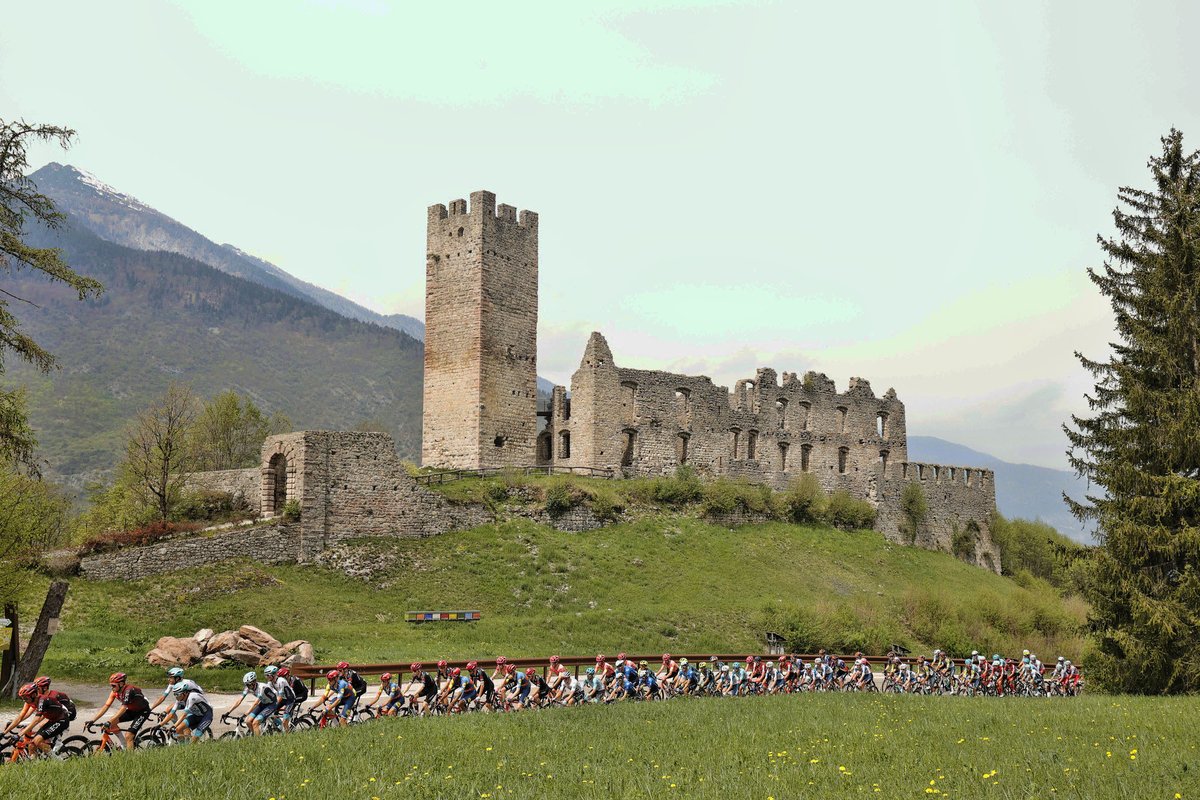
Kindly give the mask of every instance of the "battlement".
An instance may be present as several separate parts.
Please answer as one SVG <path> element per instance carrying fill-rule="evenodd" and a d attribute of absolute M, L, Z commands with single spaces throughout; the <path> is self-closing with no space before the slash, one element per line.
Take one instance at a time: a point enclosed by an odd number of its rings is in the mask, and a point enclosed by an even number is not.
<path fill-rule="evenodd" d="M 470 202 L 461 198 L 452 200 L 447 204 L 435 204 L 428 207 L 428 220 L 431 226 L 435 223 L 454 218 L 465 217 L 469 219 L 487 216 L 491 219 L 523 228 L 535 230 L 538 224 L 538 213 L 528 210 L 518 211 L 517 207 L 506 204 L 497 205 L 495 193 L 485 190 L 481 190 L 470 193 Z"/>
<path fill-rule="evenodd" d="M 940 483 L 960 484 L 968 488 L 986 489 L 994 486 L 994 471 L 986 468 L 945 465 L 922 462 L 903 462 L 894 466 L 898 474 L 890 476 L 901 480 Z"/>

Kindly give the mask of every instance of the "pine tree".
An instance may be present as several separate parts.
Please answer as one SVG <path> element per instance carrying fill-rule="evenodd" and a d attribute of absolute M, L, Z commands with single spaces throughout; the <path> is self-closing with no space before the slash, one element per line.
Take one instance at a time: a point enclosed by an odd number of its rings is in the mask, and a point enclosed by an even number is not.
<path fill-rule="evenodd" d="M 1097 361 L 1075 354 L 1095 378 L 1095 392 L 1086 397 L 1093 417 L 1072 416 L 1072 425 L 1063 425 L 1072 446 L 1068 454 L 1076 472 L 1101 490 L 1087 495 L 1086 503 L 1066 500 L 1077 518 L 1097 521 L 1099 545 L 1089 562 L 1083 590 L 1091 605 L 1088 626 L 1097 647 L 1086 663 L 1090 674 L 1111 690 L 1138 693 L 1168 693 L 1200 690 L 1200 153 L 1185 154 L 1182 133 L 1173 129 L 1162 141 L 1162 153 L 1148 162 L 1154 185 L 1150 191 L 1121 187 L 1114 215 L 1117 237 L 1098 239 L 1107 257 L 1102 270 L 1089 270 L 1090 278 L 1112 305 L 1118 337 L 1107 360 Z"/>

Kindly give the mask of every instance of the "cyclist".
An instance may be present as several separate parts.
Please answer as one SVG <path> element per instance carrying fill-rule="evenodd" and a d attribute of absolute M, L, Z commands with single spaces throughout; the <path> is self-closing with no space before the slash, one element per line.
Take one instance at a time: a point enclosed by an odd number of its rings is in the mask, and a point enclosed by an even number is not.
<path fill-rule="evenodd" d="M 50 679 L 42 676 L 33 683 L 27 684 L 18 691 L 18 697 L 25 702 L 21 714 L 6 728 L 5 732 L 14 727 L 26 717 L 32 715 L 32 721 L 26 726 L 24 736 L 31 741 L 32 746 L 44 753 L 49 752 L 56 741 L 67 729 L 71 720 L 75 718 L 75 705 L 65 693 L 49 690 Z"/>
<path fill-rule="evenodd" d="M 292 694 L 293 700 L 286 710 L 285 723 L 285 730 L 290 729 L 290 723 L 293 716 L 298 716 L 303 704 L 309 698 L 309 689 L 303 680 L 296 676 L 292 675 L 288 667 L 280 667 L 277 673 L 278 678 L 285 681 Z"/>
<path fill-rule="evenodd" d="M 616 671 L 613 665 L 607 663 L 606 658 L 602 653 L 596 656 L 596 670 L 599 678 L 605 687 L 611 687 L 616 677 Z"/>
<path fill-rule="evenodd" d="M 150 705 L 141 689 L 127 683 L 127 675 L 121 671 L 110 675 L 109 683 L 111 691 L 106 701 L 87 725 L 89 727 L 99 721 L 109 709 L 115 701 L 119 701 L 121 706 L 120 711 L 114 714 L 105 728 L 110 735 L 122 733 L 128 750 L 134 750 L 137 734 L 150 715 Z M 129 727 L 122 731 L 118 725 L 123 722 L 129 723 Z"/>
<path fill-rule="evenodd" d="M 355 698 L 352 687 L 342 676 L 340 671 L 335 668 L 330 670 L 326 674 L 327 686 L 321 697 L 317 699 L 312 708 L 321 708 L 323 717 L 333 712 L 329 721 L 334 724 L 349 724 L 349 711 L 354 702 Z"/>
<path fill-rule="evenodd" d="M 661 666 L 657 673 L 657 677 L 662 685 L 672 685 L 678 673 L 679 667 L 678 663 L 673 659 L 669 653 L 663 653 Z"/>
<path fill-rule="evenodd" d="M 423 716 L 428 712 L 438 696 L 438 689 L 437 684 L 433 676 L 423 670 L 423 665 L 419 662 L 414 662 L 409 666 L 412 673 L 412 679 L 409 685 L 411 689 L 415 687 L 414 701 L 417 705 L 418 713 Z"/>
<path fill-rule="evenodd" d="M 499 656 L 496 660 L 495 670 L 491 676 L 491 680 L 494 686 L 499 686 L 501 696 L 504 693 L 504 688 L 507 678 L 506 665 L 508 660 L 503 656 Z M 502 708 L 507 698 L 500 696 L 498 706 Z"/>
<path fill-rule="evenodd" d="M 291 687 L 291 682 L 285 677 L 279 676 L 280 668 L 274 665 L 270 665 L 264 668 L 264 674 L 268 683 L 275 691 L 277 699 L 277 711 L 279 715 L 283 731 L 288 732 L 290 728 L 291 713 L 297 704 L 296 696 Z"/>
<path fill-rule="evenodd" d="M 727 696 L 732 694 L 732 685 L 730 669 L 728 665 L 722 664 L 716 672 L 715 688 L 718 693 L 723 696 Z"/>
<path fill-rule="evenodd" d="M 595 703 L 603 699 L 603 685 L 596 675 L 595 667 L 588 666 L 585 672 L 585 677 L 582 682 L 583 702 Z"/>
<path fill-rule="evenodd" d="M 348 711 L 353 711 L 357 706 L 361 698 L 368 691 L 368 686 L 366 681 L 357 671 L 353 670 L 347 662 L 341 661 L 335 667 L 339 672 L 340 676 L 347 681 L 352 690 L 353 696 L 353 700 L 349 707 Z M 439 662 L 439 667 L 444 666 L 446 661 Z"/>
<path fill-rule="evenodd" d="M 230 709 L 221 718 L 224 723 L 247 697 L 254 697 L 253 703 L 248 715 L 248 723 L 252 733 L 257 736 L 262 734 L 262 725 L 276 710 L 278 706 L 278 695 L 273 685 L 259 682 L 256 671 L 248 671 L 243 677 L 243 684 L 244 688 L 242 694 Z"/>
<path fill-rule="evenodd" d="M 183 677 L 184 671 L 180 666 L 170 668 L 167 672 L 167 679 L 168 683 L 161 694 L 150 707 L 152 713 L 165 701 L 169 701 L 170 707 L 163 719 L 163 724 L 169 723 L 179 710 L 179 705 L 173 692 L 175 686 L 186 680 L 199 690 L 198 686 Z"/>
<path fill-rule="evenodd" d="M 203 692 L 191 681 L 179 681 L 170 688 L 181 712 L 181 718 L 178 731 L 181 735 L 184 730 L 190 731 L 190 737 L 179 739 L 186 744 L 188 738 L 197 742 L 210 727 L 213 720 L 213 709 Z"/>
<path fill-rule="evenodd" d="M 507 667 L 507 680 L 505 688 L 506 694 L 513 708 L 520 709 L 528 707 L 530 703 L 530 696 L 532 685 L 526 672 L 523 672 L 510 663 Z"/>
<path fill-rule="evenodd" d="M 853 682 L 861 689 L 869 691 L 875 689 L 874 676 L 869 661 L 864 657 L 857 659 L 855 670 L 852 675 Z"/>
<path fill-rule="evenodd" d="M 650 671 L 648 666 L 640 668 L 637 672 L 637 696 L 641 699 L 650 700 L 657 699 L 660 693 L 660 687 L 657 673 Z"/>
<path fill-rule="evenodd" d="M 451 713 L 455 713 L 467 710 L 470 703 L 474 701 L 478 695 L 478 691 L 469 673 L 464 674 L 459 667 L 454 667 L 449 672 L 451 687 L 449 696 L 448 709 Z"/>
<path fill-rule="evenodd" d="M 467 670 L 480 692 L 486 705 L 495 708 L 496 706 L 496 692 L 495 685 L 491 677 L 487 675 L 486 671 L 479 666 L 477 661 L 470 661 L 467 665 Z"/>

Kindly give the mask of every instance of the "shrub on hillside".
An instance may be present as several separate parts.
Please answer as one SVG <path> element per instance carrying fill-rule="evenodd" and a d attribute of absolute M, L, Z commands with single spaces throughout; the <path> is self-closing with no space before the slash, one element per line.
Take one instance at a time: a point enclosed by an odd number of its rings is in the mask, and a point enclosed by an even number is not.
<path fill-rule="evenodd" d="M 595 516 L 602 521 L 607 522 L 617 521 L 624 509 L 624 504 L 619 494 L 615 491 L 608 487 L 593 487 L 588 491 L 590 508 Z"/>
<path fill-rule="evenodd" d="M 708 516 L 729 514 L 739 511 L 775 516 L 776 512 L 774 494 L 768 486 L 721 478 L 703 485 L 701 504 L 702 513 Z"/>
<path fill-rule="evenodd" d="M 229 519 L 235 516 L 247 516 L 250 508 L 243 498 L 227 492 L 199 489 L 186 493 L 176 508 L 175 515 L 181 521 L 211 521 L 221 519 Z"/>
<path fill-rule="evenodd" d="M 1051 526 L 1041 522 L 1018 519 L 1009 520 L 996 513 L 992 520 L 991 535 L 1000 552 L 1002 570 L 1004 575 L 1014 576 L 1024 570 L 1060 588 L 1072 586 L 1073 564 L 1088 552 L 1086 548 L 1061 534 Z"/>
<path fill-rule="evenodd" d="M 876 515 L 876 510 L 869 502 L 855 498 L 845 491 L 838 490 L 829 497 L 826 519 L 832 526 L 844 530 L 855 530 L 868 529 L 874 526 Z"/>
<path fill-rule="evenodd" d="M 583 495 L 579 488 L 569 479 L 562 479 L 551 482 L 544 487 L 543 505 L 546 512 L 552 517 L 558 517 L 566 513 L 583 499 Z"/>
<path fill-rule="evenodd" d="M 147 545 L 175 534 L 195 531 L 202 527 L 198 522 L 156 522 L 132 530 L 104 533 L 87 539 L 79 548 L 79 555 L 84 556 L 107 552 L 126 547 Z"/>
<path fill-rule="evenodd" d="M 282 510 L 282 517 L 287 522 L 295 522 L 300 520 L 301 516 L 301 507 L 299 502 L 295 499 L 286 501 Z"/>
<path fill-rule="evenodd" d="M 951 548 L 954 555 L 963 560 L 969 560 L 973 558 L 979 533 L 978 526 L 972 519 L 964 529 L 956 525 L 952 528 Z"/>
<path fill-rule="evenodd" d="M 919 483 L 911 482 L 905 485 L 901 495 L 901 510 L 903 518 L 899 526 L 901 532 L 909 544 L 914 544 L 920 531 L 924 526 L 928 511 L 928 505 L 922 488 Z"/>
<path fill-rule="evenodd" d="M 794 481 L 780 499 L 782 516 L 793 523 L 812 523 L 822 521 L 825 517 L 829 504 L 829 499 L 815 476 L 809 473 Z"/>

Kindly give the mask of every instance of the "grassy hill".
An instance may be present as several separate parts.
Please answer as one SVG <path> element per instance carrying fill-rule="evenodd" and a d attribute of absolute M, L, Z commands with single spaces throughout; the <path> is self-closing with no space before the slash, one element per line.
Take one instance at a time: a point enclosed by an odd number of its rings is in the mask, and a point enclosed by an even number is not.
<path fill-rule="evenodd" d="M 393 434 L 402 453 L 414 456 L 419 448 L 423 344 L 398 331 L 345 318 L 315 304 L 224 273 L 182 255 L 137 250 L 106 242 L 77 227 L 54 236 L 40 231 L 32 240 L 43 245 L 61 247 L 76 270 L 102 281 L 107 290 L 97 301 L 79 302 L 74 295 L 26 273 L 17 273 L 7 288 L 41 307 L 21 309 L 23 328 L 58 357 L 63 368 L 46 376 L 13 359 L 6 360 L 5 384 L 29 386 L 31 420 L 39 432 L 42 452 L 55 476 L 86 474 L 110 467 L 121 451 L 122 431 L 136 412 L 173 381 L 185 381 L 206 397 L 230 387 L 253 398 L 263 409 L 284 411 L 298 428 L 348 428 L 363 420 L 377 420 Z"/>
<path fill-rule="evenodd" d="M 1083 644 L 1076 631 L 1085 611 L 1079 600 L 1063 600 L 1050 585 L 1033 579 L 1024 586 L 940 553 L 888 544 L 878 532 L 848 532 L 776 523 L 729 530 L 689 518 L 662 516 L 582 534 L 566 534 L 522 520 L 426 539 L 358 540 L 335 551 L 338 560 L 367 575 L 365 580 L 313 566 L 268 567 L 235 562 L 139 581 L 97 583 L 76 579 L 43 670 L 52 675 L 92 681 L 118 668 L 154 685 L 162 676 L 142 660 L 159 636 L 254 624 L 285 640 L 310 639 L 321 661 L 390 662 L 447 657 L 537 656 L 602 652 L 761 652 L 766 629 L 786 635 L 792 648 L 807 652 L 819 647 L 882 653 L 892 641 L 926 652 L 939 645 L 959 655 L 974 649 L 1012 653 L 1028 646 L 1044 658 L 1080 656 Z M 483 611 L 480 623 L 405 624 L 404 611 L 426 608 L 473 608 Z M 233 687 L 240 668 L 199 673 L 203 685 Z M 28 599 L 35 606 L 44 583 Z"/>
<path fill-rule="evenodd" d="M 136 800 L 149 796 L 197 800 L 245 800 L 346 797 L 366 800 L 466 798 L 588 798 L 670 797 L 767 800 L 804 797 L 1105 798 L 1195 798 L 1199 735 L 1193 721 L 1200 705 L 1196 697 L 1140 698 L 1084 697 L 1066 700 L 804 694 L 761 698 L 693 699 L 516 713 L 376 721 L 356 728 L 140 752 L 134 755 L 0 768 L 0 791 L 11 797 L 59 798 L 67 785 L 72 796 Z"/>

